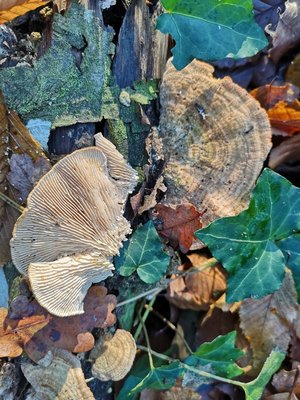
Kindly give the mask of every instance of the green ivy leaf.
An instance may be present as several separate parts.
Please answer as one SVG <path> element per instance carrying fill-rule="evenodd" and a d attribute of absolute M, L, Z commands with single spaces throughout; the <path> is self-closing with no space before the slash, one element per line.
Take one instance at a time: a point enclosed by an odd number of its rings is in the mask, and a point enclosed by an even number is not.
<path fill-rule="evenodd" d="M 286 239 L 282 240 L 278 244 L 279 248 L 281 249 L 286 256 L 286 263 L 292 272 L 298 297 L 298 302 L 300 302 L 300 234 L 296 234 L 291 236 Z"/>
<path fill-rule="evenodd" d="M 131 375 L 126 379 L 125 383 L 120 392 L 116 400 L 129 400 L 135 399 L 135 396 L 143 390 L 148 389 L 166 390 L 174 386 L 176 379 L 182 374 L 183 370 L 178 360 L 173 363 L 152 368 L 143 379 L 137 376 Z"/>
<path fill-rule="evenodd" d="M 176 44 L 172 51 L 174 55 L 174 66 L 178 69 L 182 69 L 195 58 L 210 61 L 221 59 L 226 57 L 239 58 L 248 57 L 253 55 L 266 46 L 268 42 L 262 30 L 255 22 L 252 11 L 253 7 L 252 0 L 208 0 L 204 1 L 186 0 L 162 0 L 161 2 L 166 12 L 158 18 L 157 28 L 164 33 L 170 33 L 176 41 Z"/>
<path fill-rule="evenodd" d="M 185 364 L 201 369 L 205 366 L 209 366 L 210 372 L 223 377 L 232 378 L 241 375 L 244 371 L 235 362 L 244 355 L 243 351 L 235 347 L 236 336 L 236 332 L 233 331 L 225 335 L 219 336 L 211 342 L 204 343 L 190 356 L 185 360 Z"/>
<path fill-rule="evenodd" d="M 228 283 L 227 298 L 228 302 L 238 301 L 250 297 L 262 297 L 273 292 L 279 288 L 284 277 L 285 257 L 280 248 L 279 242 L 291 235 L 300 229 L 300 189 L 296 188 L 287 180 L 269 169 L 265 169 L 260 177 L 252 194 L 249 208 L 236 216 L 223 218 L 215 221 L 207 227 L 196 232 L 196 237 L 205 243 L 214 255 L 228 271 Z"/>
<path fill-rule="evenodd" d="M 260 373 L 256 379 L 248 383 L 241 385 L 245 392 L 246 396 L 246 400 L 255 400 L 260 399 L 264 389 L 267 384 L 270 380 L 272 376 L 280 367 L 285 357 L 285 353 L 275 350 L 277 351 L 272 351 L 270 355 L 267 359 Z"/>
<path fill-rule="evenodd" d="M 121 276 L 129 276 L 136 271 L 142 281 L 149 284 L 157 282 L 161 279 L 169 264 L 170 258 L 163 250 L 162 244 L 152 221 L 150 221 L 134 232 L 127 248 L 124 252 L 123 259 L 123 263 L 119 270 Z"/>

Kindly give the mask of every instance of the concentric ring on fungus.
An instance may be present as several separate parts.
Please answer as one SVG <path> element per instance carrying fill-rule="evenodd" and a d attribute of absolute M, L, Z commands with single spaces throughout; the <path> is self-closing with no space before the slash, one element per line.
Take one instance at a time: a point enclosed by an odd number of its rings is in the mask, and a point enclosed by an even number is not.
<path fill-rule="evenodd" d="M 169 59 L 163 78 L 160 94 L 161 107 L 160 133 L 164 146 L 164 152 L 167 160 L 166 171 L 166 181 L 168 188 L 166 202 L 173 204 L 187 201 L 192 203 L 199 209 L 208 209 L 202 218 L 204 226 L 220 217 L 236 215 L 247 207 L 251 192 L 260 173 L 264 162 L 271 148 L 271 130 L 269 121 L 266 113 L 257 101 L 228 77 L 217 79 L 213 77 L 213 67 L 208 64 L 195 60 L 181 71 L 177 71 Z"/>

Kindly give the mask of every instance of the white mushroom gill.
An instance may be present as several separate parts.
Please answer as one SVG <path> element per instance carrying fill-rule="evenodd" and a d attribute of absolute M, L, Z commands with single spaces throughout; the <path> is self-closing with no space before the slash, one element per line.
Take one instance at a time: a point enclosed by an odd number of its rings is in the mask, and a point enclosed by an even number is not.
<path fill-rule="evenodd" d="M 137 178 L 136 172 L 127 164 L 122 156 L 108 140 L 102 137 L 97 147 L 81 149 L 63 158 L 40 181 L 28 197 L 27 207 L 15 226 L 11 246 L 13 262 L 21 273 L 28 275 L 36 298 L 49 312 L 59 316 L 65 316 L 83 313 L 83 299 L 92 283 L 102 281 L 112 274 L 113 266 L 111 262 L 112 256 L 118 253 L 123 241 L 131 231 L 129 223 L 123 216 L 124 205 L 128 195 L 134 188 Z"/>

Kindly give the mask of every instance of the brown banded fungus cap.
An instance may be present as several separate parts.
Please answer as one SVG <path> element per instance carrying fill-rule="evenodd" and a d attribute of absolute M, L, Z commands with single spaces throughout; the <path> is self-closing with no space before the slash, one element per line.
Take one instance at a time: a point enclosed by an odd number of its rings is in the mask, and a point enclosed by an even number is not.
<path fill-rule="evenodd" d="M 181 71 L 177 71 L 169 60 L 163 78 L 160 94 L 160 98 L 162 109 L 160 123 L 160 130 L 167 162 L 166 171 L 166 179 L 168 188 L 166 201 L 170 203 L 191 202 L 199 209 L 208 209 L 201 219 L 205 225 L 220 217 L 235 215 L 244 209 L 248 203 L 250 193 L 262 168 L 271 146 L 271 131 L 268 117 L 257 101 L 228 77 L 217 79 L 213 77 L 213 67 L 208 64 L 195 60 Z"/>
<path fill-rule="evenodd" d="M 96 400 L 86 383 L 79 359 L 75 356 L 67 351 L 60 349 L 53 349 L 53 359 L 50 365 L 46 367 L 39 365 L 27 364 L 23 363 L 21 366 L 22 371 L 27 379 L 34 389 L 36 394 L 36 399 L 49 400 L 78 400 L 82 399 L 87 400 Z"/>
<path fill-rule="evenodd" d="M 113 266 L 111 262 L 112 256 L 118 253 L 123 241 L 131 231 L 129 223 L 123 216 L 123 209 L 127 196 L 133 189 L 137 180 L 136 173 L 125 161 L 113 145 L 106 139 L 99 135 L 97 136 L 98 146 L 79 150 L 67 156 L 60 161 L 41 179 L 28 198 L 27 208 L 16 223 L 11 244 L 13 262 L 21 273 L 29 276 L 33 292 L 39 303 L 51 313 L 60 316 L 74 315 L 83 313 L 83 299 L 92 283 L 99 282 L 112 275 Z"/>
<path fill-rule="evenodd" d="M 124 378 L 130 370 L 134 361 L 136 353 L 136 344 L 134 339 L 130 332 L 121 329 L 117 329 L 114 335 L 108 334 L 104 335 L 97 341 L 95 346 L 90 355 L 90 359 L 94 361 L 92 368 L 92 375 L 102 381 L 110 381 L 108 380 L 118 381 Z"/>

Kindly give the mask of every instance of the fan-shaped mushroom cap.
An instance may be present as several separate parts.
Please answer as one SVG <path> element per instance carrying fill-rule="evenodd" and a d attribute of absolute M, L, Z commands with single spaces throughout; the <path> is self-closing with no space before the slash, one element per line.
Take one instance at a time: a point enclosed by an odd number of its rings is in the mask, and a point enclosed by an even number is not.
<path fill-rule="evenodd" d="M 271 147 L 271 131 L 268 117 L 257 101 L 229 78 L 217 79 L 213 77 L 213 67 L 205 63 L 195 60 L 181 71 L 177 71 L 169 61 L 162 81 L 160 96 L 162 108 L 160 126 L 167 161 L 166 174 L 168 187 L 167 202 L 174 203 L 185 201 L 193 203 L 199 208 L 208 210 L 201 219 L 206 224 L 219 217 L 235 215 L 248 205 L 249 195 L 261 170 L 265 159 Z"/>
<path fill-rule="evenodd" d="M 116 183 L 124 192 L 124 201 L 126 201 L 128 194 L 132 192 L 136 184 L 137 178 L 136 172 L 126 163 L 123 157 L 116 148 L 110 141 L 103 137 L 102 133 L 99 133 L 94 136 L 95 138 L 96 146 L 104 153 L 107 158 L 107 163 L 110 174 L 110 176 L 114 178 Z"/>
<path fill-rule="evenodd" d="M 62 159 L 40 181 L 28 197 L 27 208 L 17 222 L 11 242 L 12 260 L 21 273 L 27 274 L 29 269 L 29 276 L 36 299 L 51 313 L 62 316 L 84 313 L 82 301 L 89 286 L 94 282 L 98 282 L 110 276 L 113 267 L 109 259 L 118 252 L 122 242 L 131 231 L 129 223 L 123 216 L 123 209 L 126 198 L 136 180 L 136 172 L 126 164 L 122 156 L 117 158 L 114 153 L 118 153 L 115 148 L 107 155 L 97 147 L 78 150 Z M 115 179 L 115 170 L 119 171 L 118 179 Z M 110 165 L 113 171 L 111 176 Z"/>
<path fill-rule="evenodd" d="M 136 343 L 130 332 L 118 328 L 113 336 L 109 334 L 105 335 L 98 340 L 90 355 L 91 360 L 94 360 L 92 371 L 93 375 L 100 380 L 105 381 L 111 380 L 116 381 L 123 379 L 131 368 L 136 354 Z"/>
<path fill-rule="evenodd" d="M 80 362 L 73 354 L 61 349 L 53 349 L 53 359 L 51 363 L 47 368 L 39 365 L 27 364 L 22 364 L 21 368 L 26 378 L 33 387 L 37 395 L 37 398 L 41 400 L 77 400 L 81 399 L 88 400 L 94 400 L 94 396 L 85 381 L 84 375 L 82 371 Z"/>

